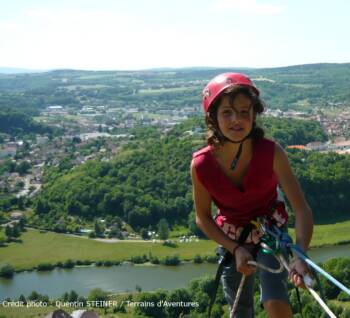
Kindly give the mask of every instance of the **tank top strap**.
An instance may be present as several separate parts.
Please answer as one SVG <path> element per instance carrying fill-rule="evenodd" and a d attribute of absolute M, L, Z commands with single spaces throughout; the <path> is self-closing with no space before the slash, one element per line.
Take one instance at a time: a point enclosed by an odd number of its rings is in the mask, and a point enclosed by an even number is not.
<path fill-rule="evenodd" d="M 264 171 L 261 171 L 264 175 L 269 174 L 267 175 L 271 175 L 273 171 L 274 154 L 275 148 L 275 142 L 271 140 L 263 138 L 257 141 L 256 140 L 254 145 L 255 149 L 254 148 L 255 155 L 255 159 L 253 162 L 254 168 L 252 169 L 256 172 L 263 169 Z M 259 169 L 259 167 L 262 168 L 262 169 Z"/>

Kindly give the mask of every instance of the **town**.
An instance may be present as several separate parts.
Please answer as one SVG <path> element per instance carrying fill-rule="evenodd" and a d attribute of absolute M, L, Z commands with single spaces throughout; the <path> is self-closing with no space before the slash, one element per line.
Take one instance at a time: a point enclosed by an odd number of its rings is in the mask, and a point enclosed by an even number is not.
<path fill-rule="evenodd" d="M 44 123 L 64 129 L 65 135 L 51 139 L 47 136 L 36 135 L 34 140 L 19 140 L 10 137 L 6 139 L 0 149 L 0 165 L 9 159 L 18 169 L 14 172 L 5 172 L 0 177 L 0 189 L 9 194 L 14 195 L 18 198 L 26 196 L 33 197 L 41 188 L 43 173 L 45 166 L 58 166 L 67 156 L 67 148 L 73 145 L 74 151 L 73 165 L 79 165 L 89 160 L 109 161 L 118 151 L 120 147 L 134 137 L 129 131 L 136 126 L 150 126 L 159 128 L 165 133 L 177 124 L 191 117 L 201 114 L 201 109 L 197 107 L 185 107 L 178 110 L 163 110 L 156 113 L 145 110 L 141 111 L 137 108 L 109 108 L 105 106 L 85 106 L 78 111 L 66 108 L 62 106 L 55 105 L 48 107 L 42 111 L 38 120 Z M 272 109 L 267 111 L 265 116 L 318 121 L 327 135 L 331 137 L 326 143 L 316 141 L 303 145 L 293 145 L 288 147 L 325 152 L 333 151 L 342 154 L 350 154 L 350 140 L 344 137 L 349 132 L 350 124 L 350 110 L 342 110 L 337 117 L 333 118 L 320 109 L 316 109 L 312 114 L 299 111 L 284 111 Z M 195 127 L 190 131 L 185 132 L 189 134 L 203 134 L 203 132 Z M 95 142 L 102 139 L 103 143 Z"/>

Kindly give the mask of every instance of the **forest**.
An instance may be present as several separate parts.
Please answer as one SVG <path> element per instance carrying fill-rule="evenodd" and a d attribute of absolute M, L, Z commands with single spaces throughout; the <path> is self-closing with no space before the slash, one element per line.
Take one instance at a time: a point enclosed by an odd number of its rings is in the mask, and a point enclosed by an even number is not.
<path fill-rule="evenodd" d="M 19 111 L 15 111 L 11 109 L 4 109 L 0 111 L 0 133 L 7 134 L 11 136 L 12 138 L 17 137 L 23 137 L 24 135 L 35 134 L 46 134 L 51 135 L 55 131 L 51 127 L 43 125 L 44 124 L 34 122 L 30 116 L 23 112 Z"/>
<path fill-rule="evenodd" d="M 135 130 L 135 139 L 125 145 L 112 162 L 89 161 L 77 167 L 73 167 L 69 163 L 69 157 L 58 166 L 49 168 L 46 173 L 43 188 L 40 194 L 35 200 L 34 205 L 36 214 L 31 221 L 35 226 L 52 229 L 59 222 L 61 230 L 80 219 L 93 221 L 95 217 L 117 216 L 130 225 L 137 231 L 155 227 L 161 219 L 166 218 L 170 226 L 179 225 L 191 227 L 194 221 L 190 174 L 189 170 L 192 153 L 206 144 L 202 133 L 188 134 L 189 129 L 203 132 L 202 118 L 193 118 L 177 126 L 165 135 L 155 128 Z M 349 207 L 347 199 L 350 195 L 350 157 L 333 153 L 326 154 L 310 151 L 287 150 L 292 167 L 298 178 L 314 213 L 316 223 L 321 223 L 347 219 Z M 278 120 L 268 118 L 261 123 L 269 129 L 268 137 L 276 139 L 281 145 L 302 144 L 326 138 L 318 124 L 306 121 Z"/>

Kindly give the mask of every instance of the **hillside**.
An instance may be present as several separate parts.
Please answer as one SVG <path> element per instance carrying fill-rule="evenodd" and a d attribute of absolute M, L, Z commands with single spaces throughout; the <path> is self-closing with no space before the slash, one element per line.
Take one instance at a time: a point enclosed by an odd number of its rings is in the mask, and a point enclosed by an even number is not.
<path fill-rule="evenodd" d="M 78 108 L 84 105 L 107 105 L 111 107 L 123 107 L 128 108 L 135 107 L 159 109 L 174 109 L 187 106 L 194 107 L 200 110 L 201 91 L 208 80 L 219 73 L 227 71 L 234 71 L 243 72 L 252 77 L 262 92 L 262 96 L 267 102 L 270 108 L 312 110 L 316 106 L 323 108 L 330 105 L 345 106 L 350 105 L 350 64 L 314 64 L 265 69 L 234 69 L 196 68 L 134 71 L 94 71 L 60 70 L 38 73 L 12 74 L 0 74 L 0 108 L 7 107 L 23 109 L 42 109 L 51 105 L 60 105 Z"/>
<path fill-rule="evenodd" d="M 35 204 L 37 214 L 32 221 L 38 226 L 64 231 L 67 227 L 71 227 L 74 219 L 87 220 L 91 221 L 96 217 L 116 216 L 132 226 L 137 231 L 156 227 L 160 219 L 166 218 L 171 226 L 180 225 L 191 228 L 193 217 L 193 206 L 189 170 L 192 152 L 205 145 L 200 133 L 192 135 L 188 133 L 188 128 L 199 131 L 203 129 L 200 123 L 202 119 L 198 118 L 182 123 L 165 136 L 160 133 L 136 136 L 135 140 L 125 145 L 112 162 L 103 162 L 89 161 L 81 166 L 70 169 L 51 168 L 46 175 L 43 190 Z M 292 165 L 298 176 L 315 213 L 317 222 L 346 219 L 348 208 L 346 198 L 349 197 L 350 161 L 349 157 L 332 154 L 325 154 L 291 151 L 290 156 Z M 288 145 L 290 141 L 304 143 L 319 139 L 319 133 L 322 137 L 321 128 L 311 122 L 286 120 L 277 122 L 286 128 L 281 135 L 281 129 L 272 120 L 265 123 L 270 126 L 270 137 L 277 137 L 281 144 Z"/>

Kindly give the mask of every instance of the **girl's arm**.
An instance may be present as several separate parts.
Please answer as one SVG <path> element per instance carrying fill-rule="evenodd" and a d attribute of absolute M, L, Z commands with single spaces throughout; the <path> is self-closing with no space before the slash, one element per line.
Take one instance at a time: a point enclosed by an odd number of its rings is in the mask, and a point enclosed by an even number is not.
<path fill-rule="evenodd" d="M 291 169 L 287 156 L 285 152 L 280 145 L 276 143 L 274 158 L 274 171 L 276 174 L 279 182 L 291 205 L 295 215 L 296 222 L 295 226 L 296 234 L 296 244 L 305 252 L 308 248 L 312 237 L 313 229 L 313 218 L 311 209 L 306 201 L 299 184 Z"/>

